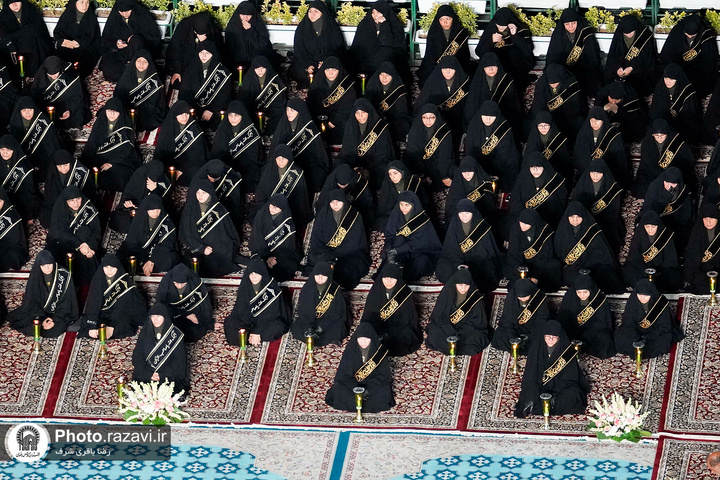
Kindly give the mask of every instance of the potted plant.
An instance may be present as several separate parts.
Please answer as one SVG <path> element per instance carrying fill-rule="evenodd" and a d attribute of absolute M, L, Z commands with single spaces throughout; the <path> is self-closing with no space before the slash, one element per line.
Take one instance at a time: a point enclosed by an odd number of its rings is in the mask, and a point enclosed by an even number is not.
<path fill-rule="evenodd" d="M 350 46 L 354 38 L 357 27 L 366 14 L 365 9 L 361 6 L 355 6 L 350 2 L 343 2 L 340 10 L 338 10 L 336 19 L 339 24 L 345 40 L 346 45 Z M 405 27 L 405 31 L 409 32 L 411 26 L 408 20 L 408 10 L 402 7 L 397 14 L 398 18 Z"/>
<path fill-rule="evenodd" d="M 595 6 L 601 6 L 607 9 L 621 9 L 625 8 L 634 9 L 645 9 L 648 3 L 648 0 L 578 0 L 579 6 L 581 8 L 589 8 Z"/>
<path fill-rule="evenodd" d="M 546 8 L 563 9 L 569 7 L 569 0 L 522 0 L 522 7 L 536 9 L 548 9 Z M 509 7 L 517 2 L 517 0 L 497 0 L 497 4 L 498 8 L 503 7 Z"/>
<path fill-rule="evenodd" d="M 294 16 L 289 5 L 286 1 L 280 2 L 280 0 L 264 0 L 261 11 L 269 32 L 271 43 L 276 44 L 293 45 L 295 32 L 297 25 L 307 13 L 308 6 L 304 0 L 302 0 Z"/>
<path fill-rule="evenodd" d="M 173 24 L 173 13 L 170 9 L 170 0 L 139 0 L 142 4 L 149 8 L 154 15 L 162 38 L 164 38 L 168 29 Z M 101 33 L 103 31 L 109 15 L 116 0 L 97 0 L 97 5 L 96 14 L 98 17 L 98 21 Z"/>
<path fill-rule="evenodd" d="M 463 26 L 470 34 L 470 39 L 468 40 L 471 56 L 476 59 L 475 50 L 482 32 L 477 29 L 477 12 L 471 4 L 463 2 L 450 2 L 450 4 L 460 20 Z M 421 56 L 422 58 L 425 54 L 427 43 L 427 33 L 435 17 L 440 4 L 435 1 L 427 14 L 422 16 L 419 21 L 419 28 L 416 33 L 415 37 L 415 41 L 418 45 Z"/>
<path fill-rule="evenodd" d="M 205 3 L 199 0 L 191 4 L 183 1 L 179 2 L 177 7 L 173 11 L 173 16 L 176 23 L 188 17 L 201 12 L 206 11 L 217 21 L 223 31 L 224 31 L 237 6 L 234 4 L 225 5 L 224 7 L 214 8 L 211 3 Z"/>
<path fill-rule="evenodd" d="M 633 402 L 630 398 L 626 401 L 618 393 L 614 392 L 611 397 L 610 402 L 602 395 L 602 404 L 596 400 L 594 404 L 595 408 L 589 410 L 590 414 L 588 429 L 596 434 L 597 438 L 601 440 L 613 440 L 619 442 L 625 440 L 636 443 L 644 437 L 651 436 L 650 432 L 642 429 L 644 421 L 649 412 L 641 413 L 641 407 L 637 402 Z"/>
<path fill-rule="evenodd" d="M 705 19 L 709 26 L 710 26 L 717 32 L 718 36 L 716 40 L 718 44 L 718 48 L 720 49 L 720 12 L 714 10 L 708 9 L 705 15 Z"/>
<path fill-rule="evenodd" d="M 46 25 L 51 38 L 60 17 L 64 10 L 67 2 L 67 0 L 29 0 L 41 10 L 44 22 Z"/>
<path fill-rule="evenodd" d="M 418 0 L 417 9 L 418 13 L 428 13 L 433 12 L 437 10 L 436 4 L 438 3 L 437 0 Z M 487 5 L 488 2 L 485 0 L 465 0 L 463 3 L 467 5 L 477 14 L 482 14 L 486 13 Z M 449 2 L 452 4 L 453 2 Z"/>
<path fill-rule="evenodd" d="M 528 26 L 532 35 L 533 47 L 533 53 L 535 57 L 546 56 L 552 33 L 563 10 L 556 8 L 547 9 L 543 14 L 542 12 L 528 17 L 521 9 L 514 5 L 508 6 L 514 11 L 519 20 Z"/>
<path fill-rule="evenodd" d="M 585 13 L 585 18 L 589 25 L 596 30 L 595 36 L 598 42 L 600 50 L 607 53 L 610 48 L 616 27 L 614 16 L 611 12 L 602 8 L 592 7 Z"/>
<path fill-rule="evenodd" d="M 657 46 L 658 52 L 661 51 L 667 39 L 670 32 L 675 25 L 686 16 L 686 12 L 682 11 L 666 11 L 654 29 L 654 34 Z"/>

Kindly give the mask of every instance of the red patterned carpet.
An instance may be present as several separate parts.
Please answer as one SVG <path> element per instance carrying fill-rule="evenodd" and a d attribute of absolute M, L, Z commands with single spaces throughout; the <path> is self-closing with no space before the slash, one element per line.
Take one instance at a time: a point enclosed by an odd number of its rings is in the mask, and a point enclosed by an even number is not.
<path fill-rule="evenodd" d="M 720 439 L 716 442 L 687 440 L 671 438 L 661 438 L 659 443 L 652 480 L 709 480 L 717 477 L 711 475 L 706 465 L 706 458 L 709 453 L 720 450 Z"/>

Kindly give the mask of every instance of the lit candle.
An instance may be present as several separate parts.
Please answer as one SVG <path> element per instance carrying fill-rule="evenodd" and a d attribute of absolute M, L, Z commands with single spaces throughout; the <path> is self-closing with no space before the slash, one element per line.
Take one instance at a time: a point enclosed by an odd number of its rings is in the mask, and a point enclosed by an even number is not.
<path fill-rule="evenodd" d="M 543 429 L 548 431 L 549 427 L 550 405 L 550 400 L 552 397 L 552 395 L 547 393 L 542 393 L 540 396 L 542 402 L 544 421 Z"/>
<path fill-rule="evenodd" d="M 364 74 L 360 74 L 359 76 L 361 80 L 361 94 L 364 95 L 365 93 L 366 75 Z"/>
<path fill-rule="evenodd" d="M 175 168 L 174 166 L 170 166 L 169 169 L 169 174 L 171 182 L 175 183 Z"/>
<path fill-rule="evenodd" d="M 98 167 L 93 167 L 94 182 L 95 186 L 98 186 L 98 179 L 99 171 Z"/>
<path fill-rule="evenodd" d="M 242 87 L 243 82 L 242 81 L 243 69 L 242 65 L 241 65 L 237 67 L 239 75 L 238 80 L 238 86 L 241 87 Z"/>
<path fill-rule="evenodd" d="M 51 121 L 55 120 L 54 119 L 54 113 L 55 107 L 53 106 L 48 106 L 47 108 L 47 112 Z"/>
<path fill-rule="evenodd" d="M 258 111 L 257 114 L 258 119 L 259 123 L 259 127 L 260 133 L 263 133 L 264 125 L 263 118 L 264 112 L 262 111 Z"/>
<path fill-rule="evenodd" d="M 512 350 L 512 370 L 513 374 L 518 374 L 518 353 L 519 345 L 521 341 L 519 337 L 510 339 Z"/>
<path fill-rule="evenodd" d="M 131 209 L 131 217 L 134 218 L 136 214 L 136 210 L 135 209 Z"/>
<path fill-rule="evenodd" d="M 106 326 L 103 324 L 101 324 L 98 330 L 98 338 L 100 343 L 100 347 L 99 358 L 107 358 L 106 338 L 107 340 L 106 331 Z"/>
<path fill-rule="evenodd" d="M 79 62 L 74 62 L 73 65 L 74 69 L 77 71 L 79 67 Z"/>
<path fill-rule="evenodd" d="M 122 399 L 124 395 L 124 390 L 125 380 L 123 376 L 119 376 L 117 380 L 117 394 L 119 399 Z"/>
<path fill-rule="evenodd" d="M 130 272 L 131 276 L 134 276 L 136 272 L 136 257 L 134 256 L 129 256 L 129 257 Z"/>
<path fill-rule="evenodd" d="M 314 75 L 312 72 L 310 73 L 309 74 L 309 83 L 311 84 L 313 83 Z"/>
<path fill-rule="evenodd" d="M 73 253 L 67 253 L 67 266 L 69 271 L 72 272 L 72 271 Z"/>
<path fill-rule="evenodd" d="M 241 349 L 246 349 L 247 347 L 247 333 L 246 329 L 243 328 L 239 330 L 240 346 Z"/>
<path fill-rule="evenodd" d="M 528 267 L 522 266 L 520 267 L 518 267 L 519 274 L 521 279 L 525 279 L 527 276 L 529 270 Z"/>
<path fill-rule="evenodd" d="M 20 73 L 20 77 L 24 77 L 25 76 L 24 67 L 24 58 L 23 56 L 19 56 L 18 58 L 19 62 Z"/>
<path fill-rule="evenodd" d="M 131 108 L 130 111 L 130 117 L 134 128 L 135 126 L 136 121 L 135 123 L 136 110 L 133 108 Z"/>
<path fill-rule="evenodd" d="M 194 117 L 195 113 L 195 109 L 194 108 L 190 108 L 190 116 L 193 117 Z"/>
<path fill-rule="evenodd" d="M 192 257 L 191 261 L 192 265 L 192 268 L 193 272 L 198 273 L 198 258 L 196 257 Z"/>
<path fill-rule="evenodd" d="M 497 192 L 497 183 L 498 177 L 493 176 L 492 178 L 491 176 L 491 187 L 493 194 L 496 194 Z"/>
<path fill-rule="evenodd" d="M 360 423 L 364 422 L 362 414 L 363 399 L 363 395 L 365 392 L 365 388 L 361 387 L 356 387 L 352 390 L 355 396 L 355 401 L 357 413 L 356 417 L 354 420 L 355 423 Z"/>
<path fill-rule="evenodd" d="M 225 112 L 226 111 L 222 110 L 221 109 L 220 114 L 221 121 L 225 119 Z"/>
<path fill-rule="evenodd" d="M 33 328 L 34 346 L 33 351 L 34 349 L 34 353 L 39 353 L 40 333 L 41 332 L 40 327 L 40 320 L 38 319 L 34 319 L 33 322 Z"/>

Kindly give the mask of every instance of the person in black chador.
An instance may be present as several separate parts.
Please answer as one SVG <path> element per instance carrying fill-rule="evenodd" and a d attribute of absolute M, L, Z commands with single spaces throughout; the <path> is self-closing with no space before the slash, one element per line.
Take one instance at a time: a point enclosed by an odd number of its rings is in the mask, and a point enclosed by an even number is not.
<path fill-rule="evenodd" d="M 146 50 L 139 50 L 125 68 L 115 88 L 113 95 L 121 100 L 126 110 L 135 109 L 135 125 L 137 131 L 151 131 L 162 125 L 167 109 L 167 105 L 165 97 L 164 84 L 160 77 L 150 52 Z"/>
<path fill-rule="evenodd" d="M 523 90 L 529 82 L 528 74 L 535 64 L 535 59 L 533 53 L 533 44 L 529 28 L 521 22 L 512 10 L 507 7 L 502 7 L 497 11 L 484 30 L 475 51 L 478 58 L 482 58 L 484 54 L 491 51 L 497 54 L 505 70 L 514 79 L 519 92 Z"/>
<path fill-rule="evenodd" d="M 528 268 L 528 277 L 537 283 L 543 291 L 553 292 L 558 290 L 561 284 L 561 263 L 555 256 L 553 248 L 553 239 L 554 231 L 540 216 L 536 210 L 526 208 L 520 214 L 517 221 L 512 224 L 510 230 L 508 250 L 504 267 L 504 275 L 509 281 L 508 289 L 521 277 L 518 268 L 523 267 Z"/>
<path fill-rule="evenodd" d="M 333 170 L 327 178 L 321 192 L 313 206 L 316 211 L 326 202 L 330 192 L 336 189 L 342 190 L 350 204 L 359 212 L 363 219 L 363 224 L 368 228 L 374 226 L 376 215 L 376 208 L 374 196 L 369 187 L 369 182 L 362 176 L 361 172 L 356 171 L 349 165 L 345 164 L 341 164 Z M 386 178 L 387 164 L 382 172 L 383 176 L 383 180 Z"/>
<path fill-rule="evenodd" d="M 371 8 L 367 13 L 358 26 L 355 36 L 348 52 L 355 70 L 368 76 L 372 75 L 383 62 L 390 61 L 406 80 L 410 78 L 407 65 L 409 56 L 408 45 L 405 36 L 404 27 L 393 10 L 392 3 L 385 0 L 380 0 L 372 3 Z"/>
<path fill-rule="evenodd" d="M 27 154 L 32 164 L 36 169 L 37 182 L 44 182 L 48 172 L 53 166 L 51 161 L 55 151 L 61 149 L 61 141 L 55 125 L 44 111 L 36 107 L 34 101 L 28 96 L 19 97 L 9 122 L 10 132 L 15 139 L 21 144 L 22 148 Z"/>
<path fill-rule="evenodd" d="M 339 345 L 348 334 L 348 327 L 351 320 L 348 316 L 348 312 L 341 288 L 333 279 L 333 267 L 327 262 L 323 261 L 316 264 L 308 280 L 302 287 L 296 307 L 296 317 L 291 326 L 291 332 L 294 338 L 305 343 L 308 334 L 312 334 L 314 343 L 318 347 L 331 344 Z"/>
<path fill-rule="evenodd" d="M 537 287 L 534 282 L 527 278 L 518 280 L 510 290 L 505 298 L 501 319 L 492 339 L 492 346 L 499 350 L 512 352 L 511 340 L 518 337 L 521 341 L 517 352 L 524 356 L 528 351 L 530 337 L 534 331 L 542 328 L 550 318 L 550 313 L 547 299 L 545 293 Z"/>
<path fill-rule="evenodd" d="M 689 238 L 694 216 L 692 198 L 690 190 L 684 183 L 680 170 L 675 167 L 668 167 L 654 180 L 650 183 L 638 218 L 642 216 L 646 211 L 654 211 L 660 215 L 666 227 L 675 233 L 676 246 L 679 252 L 684 250 Z"/>
<path fill-rule="evenodd" d="M 297 242 L 296 231 L 287 197 L 281 194 L 274 194 L 255 216 L 250 235 L 249 244 L 249 249 L 253 256 L 259 256 L 267 265 L 269 272 L 276 280 L 281 282 L 293 279 L 300 268 L 301 252 Z"/>
<path fill-rule="evenodd" d="M 616 181 L 625 188 L 629 186 L 632 181 L 632 175 L 629 168 L 622 135 L 620 129 L 612 125 L 607 115 L 601 107 L 596 106 L 590 109 L 587 118 L 577 136 L 574 147 L 573 163 L 576 174 L 576 178 L 587 169 L 592 159 L 597 158 L 603 158 L 613 174 Z"/>
<path fill-rule="evenodd" d="M 395 401 L 392 390 L 392 372 L 388 357 L 388 350 L 380 341 L 377 334 L 369 322 L 365 322 L 360 324 L 346 346 L 341 359 L 332 385 L 325 397 L 325 402 L 334 409 L 356 412 L 356 401 L 353 389 L 357 387 L 364 388 L 362 407 L 363 413 L 375 413 L 388 410 L 395 406 Z"/>
<path fill-rule="evenodd" d="M 82 158 L 83 163 L 89 166 L 99 168 L 98 185 L 100 189 L 108 191 L 123 191 L 127 185 L 135 170 L 142 164 L 135 143 L 136 139 L 132 123 L 119 98 L 110 98 L 103 108 L 99 111 L 89 137 L 83 149 Z"/>
<path fill-rule="evenodd" d="M 180 262 L 180 257 L 175 226 L 170 217 L 166 212 L 161 198 L 155 194 L 150 194 L 142 200 L 130 227 L 128 234 L 120 248 L 118 254 L 128 264 L 128 257 L 136 256 L 138 272 L 142 271 L 144 275 L 148 276 L 152 273 L 167 272 Z"/>
<path fill-rule="evenodd" d="M 334 263 L 334 278 L 345 289 L 350 290 L 356 287 L 363 276 L 367 275 L 371 262 L 367 240 L 367 235 L 362 218 L 358 211 L 350 205 L 344 193 L 337 189 L 330 192 L 325 203 L 318 208 L 311 236 L 308 257 L 308 271 L 314 265 L 322 261 L 328 261 Z"/>
<path fill-rule="evenodd" d="M 79 315 L 76 295 L 71 273 L 57 264 L 49 250 L 43 250 L 37 255 L 26 284 L 21 306 L 9 313 L 8 318 L 10 327 L 28 336 L 33 335 L 34 323 L 36 319 L 40 321 L 42 337 L 58 337 L 66 331 L 68 326 L 77 320 Z"/>
<path fill-rule="evenodd" d="M 664 70 L 661 78 L 656 85 L 649 114 L 651 120 L 664 119 L 680 134 L 684 140 L 690 143 L 698 143 L 702 134 L 702 110 L 696 90 L 683 71 L 677 64 L 669 64 Z"/>
<path fill-rule="evenodd" d="M 615 332 L 615 345 L 618 353 L 636 358 L 636 348 L 633 343 L 642 341 L 642 359 L 651 359 L 669 353 L 673 344 L 681 341 L 684 337 L 682 330 L 673 317 L 670 309 L 668 300 L 659 292 L 653 282 L 643 279 L 638 281 L 633 292 L 628 299 L 625 307 L 621 326 Z"/>
<path fill-rule="evenodd" d="M 196 116 L 205 128 L 215 130 L 220 122 L 220 112 L 225 110 L 231 99 L 232 88 L 231 75 L 221 60 L 219 49 L 211 40 L 205 40 L 196 45 L 196 54 L 182 73 L 182 81 L 178 95 L 178 99 L 187 101 L 196 111 Z"/>
<path fill-rule="evenodd" d="M 685 285 L 685 290 L 695 294 L 707 294 L 709 281 L 707 275 L 708 271 L 717 271 L 720 266 L 720 234 L 720 227 L 718 223 L 720 216 L 720 211 L 715 204 L 706 204 L 701 207 L 698 219 L 692 229 L 690 240 L 684 254 L 685 260 L 683 266 L 683 273 L 682 277 Z"/>
<path fill-rule="evenodd" d="M 158 286 L 156 302 L 167 305 L 172 315 L 172 322 L 184 333 L 186 342 L 194 342 L 200 340 L 206 333 L 214 329 L 214 320 L 212 314 L 212 307 L 207 288 L 201 278 L 184 264 L 178 264 L 165 275 Z"/>
<path fill-rule="evenodd" d="M 582 127 L 587 110 L 587 100 L 585 94 L 581 90 L 580 84 L 574 76 L 560 64 L 549 64 L 545 67 L 543 76 L 536 82 L 535 93 L 531 113 L 535 115 L 541 112 L 550 112 L 559 129 L 569 138 L 575 138 Z"/>
<path fill-rule="evenodd" d="M 474 282 L 481 292 L 490 292 L 497 287 L 502 277 L 501 266 L 504 259 L 497 246 L 489 223 L 484 220 L 472 202 L 465 197 L 458 202 L 455 216 L 447 219 L 449 226 L 443 244 L 442 253 L 436 268 L 436 276 L 441 283 L 446 283 L 460 267 L 467 267 L 472 275 Z"/>
<path fill-rule="evenodd" d="M 446 4 L 439 7 L 427 34 L 427 47 L 421 64 L 417 72 L 420 88 L 422 88 L 435 67 L 444 56 L 453 56 L 457 58 L 461 67 L 465 72 L 469 72 L 470 62 L 470 54 L 468 45 L 469 33 L 464 27 L 451 5 Z"/>
<path fill-rule="evenodd" d="M 371 324 L 380 337 L 382 342 L 388 348 L 390 356 L 403 356 L 415 352 L 422 344 L 423 336 L 413 299 L 413 293 L 403 280 L 402 272 L 399 266 L 394 264 L 387 264 L 378 275 L 378 279 L 371 288 L 365 303 L 361 323 L 367 323 Z"/>
<path fill-rule="evenodd" d="M 248 71 L 243 78 L 243 83 L 239 91 L 239 98 L 248 111 L 258 118 L 261 111 L 263 125 L 260 132 L 264 135 L 271 137 L 285 115 L 285 111 L 287 100 L 287 90 L 282 78 L 278 75 L 268 59 L 262 56 L 256 56 L 253 60 Z M 247 119 L 254 123 L 252 119 Z"/>
<path fill-rule="evenodd" d="M 81 322 L 79 335 L 98 338 L 98 329 L 101 325 L 105 325 L 107 338 L 123 338 L 134 336 L 147 314 L 146 301 L 137 289 L 132 277 L 126 273 L 122 264 L 116 255 L 110 254 L 104 256 L 91 282 Z"/>
<path fill-rule="evenodd" d="M 0 272 L 6 272 L 10 270 L 20 270 L 29 259 L 28 248 L 28 243 L 22 223 L 21 216 L 11 202 L 7 193 L 4 188 L 0 186 L 0 251 L 2 251 L 0 258 Z"/>
<path fill-rule="evenodd" d="M 526 208 L 531 208 L 537 210 L 541 217 L 554 228 L 558 225 L 567 204 L 568 194 L 565 178 L 560 174 L 556 172 L 542 154 L 538 152 L 533 152 L 526 157 L 521 168 L 517 181 L 510 197 L 510 214 L 515 218 Z"/>
<path fill-rule="evenodd" d="M 230 345 L 240 346 L 240 329 L 245 329 L 247 336 L 247 340 L 250 345 L 258 346 L 263 342 L 271 342 L 279 339 L 288 331 L 291 320 L 291 315 L 282 293 L 282 289 L 269 274 L 262 259 L 258 257 L 252 257 L 243 273 L 243 278 L 238 288 L 235 304 L 231 313 L 224 321 L 224 328 L 226 340 Z"/>
<path fill-rule="evenodd" d="M 6 134 L 0 137 L 0 183 L 23 219 L 27 222 L 38 217 L 41 206 L 41 199 L 37 193 L 34 178 L 34 170 L 18 143 L 11 135 Z"/>
<path fill-rule="evenodd" d="M 581 274 L 565 294 L 561 303 L 557 318 L 571 340 L 579 340 L 583 342 L 581 349 L 583 353 L 602 359 L 610 358 L 616 354 L 613 340 L 614 326 L 609 305 L 605 295 L 595 284 L 590 276 Z"/>
<path fill-rule="evenodd" d="M 626 286 L 633 287 L 640 279 L 649 277 L 645 270 L 651 268 L 656 271 L 652 275 L 653 281 L 661 292 L 676 292 L 682 285 L 682 277 L 675 245 L 674 234 L 670 229 L 665 227 L 658 213 L 653 211 L 647 211 L 640 218 L 639 222 L 635 229 L 629 248 L 627 259 L 622 271 Z M 703 273 L 703 285 L 707 285 L 707 278 Z"/>
<path fill-rule="evenodd" d="M 226 57 L 230 67 L 234 69 L 241 65 L 247 71 L 250 64 L 255 57 L 261 55 L 268 58 L 277 72 L 281 56 L 274 51 L 269 37 L 269 33 L 262 17 L 253 3 L 249 1 L 243 1 L 238 5 L 225 30 L 225 45 L 227 53 Z"/>
<path fill-rule="evenodd" d="M 498 213 L 492 185 L 492 179 L 472 156 L 464 156 L 455 172 L 446 200 L 445 215 L 445 222 L 446 230 L 457 210 L 458 202 L 463 199 L 469 199 L 485 220 L 494 226 L 498 217 Z"/>
<path fill-rule="evenodd" d="M 651 28 L 642 24 L 639 18 L 633 15 L 624 15 L 619 21 L 613 37 L 604 70 L 604 83 L 607 84 L 619 79 L 628 83 L 643 97 L 651 94 L 657 81 L 656 70 L 656 64 L 657 50 L 655 40 Z"/>
<path fill-rule="evenodd" d="M 7 66 L 3 64 L 0 58 L 0 131 L 5 132 L 9 126 L 10 118 L 19 95 L 18 90 L 11 78 L 11 74 Z"/>
<path fill-rule="evenodd" d="M 707 165 L 706 175 L 702 182 L 702 203 L 713 203 L 720 206 L 720 139 L 712 151 L 712 152 L 708 166 Z"/>
<path fill-rule="evenodd" d="M 487 172 L 500 178 L 500 187 L 503 192 L 510 192 L 514 188 L 520 165 L 520 156 L 510 123 L 503 117 L 497 104 L 491 100 L 487 100 L 481 106 L 470 123 L 465 140 L 465 154 L 476 158 Z"/>
<path fill-rule="evenodd" d="M 716 84 L 711 96 L 706 110 L 704 114 L 703 123 L 703 130 L 701 140 L 702 143 L 708 145 L 715 145 L 720 139 L 720 78 Z M 2 93 L 0 90 L 0 98 L 2 98 Z M 1 120 L 0 122 L 0 126 L 2 126 Z"/>
<path fill-rule="evenodd" d="M 107 81 L 115 82 L 120 78 L 127 63 L 141 50 L 146 49 L 155 57 L 159 56 L 161 45 L 160 31 L 153 15 L 146 7 L 135 0 L 116 0 L 101 36 L 101 59 L 99 67 Z"/>
<path fill-rule="evenodd" d="M 717 77 L 718 49 L 716 43 L 716 33 L 713 27 L 706 24 L 697 12 L 683 18 L 672 28 L 660 53 L 660 59 L 661 65 L 677 64 L 681 66 L 696 89 L 700 96 L 705 96 L 712 92 Z"/>
<path fill-rule="evenodd" d="M 465 106 L 464 119 L 464 124 L 468 126 L 481 105 L 487 100 L 491 100 L 498 104 L 503 117 L 510 119 L 515 130 L 520 131 L 522 118 L 524 114 L 520 103 L 518 91 L 512 77 L 505 72 L 498 56 L 493 52 L 486 52 L 481 59 L 471 83 Z"/>
<path fill-rule="evenodd" d="M 319 192 L 329 172 L 330 164 L 327 151 L 319 130 L 314 122 L 305 102 L 297 96 L 288 100 L 285 113 L 272 138 L 271 153 L 279 144 L 286 144 L 291 150 L 298 163 L 304 171 L 308 172 L 308 186 L 312 193 Z"/>
<path fill-rule="evenodd" d="M 590 386 L 578 362 L 578 352 L 567 336 L 559 322 L 551 320 L 533 335 L 526 365 L 523 375 L 520 394 L 515 409 L 515 417 L 524 418 L 530 415 L 542 415 L 544 411 L 543 402 L 539 395 L 546 393 L 551 395 L 549 411 L 551 415 L 583 414 L 587 407 L 587 396 L 590 391 Z"/>
<path fill-rule="evenodd" d="M 199 270 L 203 276 L 216 277 L 222 276 L 239 270 L 238 266 L 242 261 L 239 251 L 241 242 L 228 210 L 220 203 L 211 182 L 206 179 L 199 179 L 191 185 L 183 212 L 181 217 L 178 237 L 181 243 L 189 249 L 190 256 L 199 258 Z"/>
<path fill-rule="evenodd" d="M 448 125 L 440 114 L 438 108 L 432 104 L 426 104 L 418 112 L 408 135 L 408 141 L 405 161 L 413 173 L 420 175 L 433 191 L 443 190 L 451 184 L 455 167 L 453 159 L 453 136 Z"/>
<path fill-rule="evenodd" d="M 84 78 L 90 75 L 97 64 L 100 57 L 100 46 L 101 34 L 93 2 L 86 0 L 76 0 L 68 2 L 53 31 L 54 45 L 58 56 L 64 60 L 71 63 L 77 62 L 80 76 Z"/>
<path fill-rule="evenodd" d="M 171 76 L 171 85 L 178 80 L 182 81 L 186 78 L 182 73 L 186 71 L 187 67 L 196 59 L 200 44 L 206 41 L 210 41 L 216 46 L 218 51 L 223 52 L 223 38 L 221 29 L 216 20 L 211 16 L 209 12 L 203 11 L 185 18 L 176 25 L 165 54 L 165 69 Z"/>
<path fill-rule="evenodd" d="M 140 166 L 132 175 L 123 192 L 118 206 L 111 214 L 109 226 L 114 230 L 121 233 L 127 233 L 134 216 L 133 211 L 137 211 L 143 199 L 152 194 L 156 195 L 162 199 L 166 210 L 172 207 L 170 191 L 171 183 L 165 173 L 164 166 L 158 160 L 153 160 Z"/>
<path fill-rule="evenodd" d="M 162 383 L 166 381 L 174 384 L 174 393 L 187 392 L 190 387 L 189 382 L 188 361 L 186 348 L 183 338 L 183 333 L 173 323 L 168 307 L 160 303 L 156 303 L 149 311 L 134 348 L 132 358 L 133 368 L 133 381 L 142 382 L 156 381 Z"/>
<path fill-rule="evenodd" d="M 541 111 L 536 114 L 528 137 L 524 155 L 527 156 L 534 152 L 540 152 L 550 163 L 555 170 L 566 178 L 568 182 L 573 182 L 574 174 L 570 152 L 571 147 L 567 136 L 558 129 L 550 112 Z"/>
<path fill-rule="evenodd" d="M 11 58 L 24 57 L 24 75 L 31 78 L 52 50 L 52 41 L 39 8 L 28 0 L 4 0 L 2 9 L 0 13 L 0 35 L 2 39 L 0 47 L 0 54 L 7 65 Z M 12 76 L 17 77 L 17 72 Z"/>
<path fill-rule="evenodd" d="M 188 186 L 198 169 L 207 161 L 208 151 L 203 131 L 200 125 L 190 114 L 190 106 L 184 101 L 180 100 L 176 102 L 170 110 L 158 134 L 153 158 L 162 162 L 166 168 L 175 167 L 175 178 L 180 186 Z"/>
<path fill-rule="evenodd" d="M 341 151 L 337 162 L 348 164 L 357 170 L 366 170 L 369 174 L 370 189 L 374 191 L 379 190 L 385 175 L 388 163 L 393 157 L 393 146 L 389 128 L 386 120 L 381 117 L 366 98 L 360 98 L 354 102 L 354 111 L 346 124 Z"/>
<path fill-rule="evenodd" d="M 326 143 L 335 145 L 342 143 L 346 125 L 353 112 L 353 106 L 357 96 L 353 78 L 346 70 L 338 58 L 334 57 L 327 57 L 318 71 L 315 79 L 308 90 L 307 105 L 314 118 L 319 118 L 322 114 L 328 117 L 327 124 L 329 128 Z"/>
<path fill-rule="evenodd" d="M 420 175 L 412 174 L 410 169 L 402 162 L 398 160 L 394 160 L 388 164 L 387 175 L 383 182 L 379 196 L 377 212 L 377 218 L 375 226 L 375 230 L 384 231 L 385 226 L 393 210 L 398 205 L 398 198 L 400 193 L 407 190 L 411 191 L 417 195 L 421 203 L 426 210 L 434 206 L 424 188 Z"/>
<path fill-rule="evenodd" d="M 595 100 L 595 105 L 601 106 L 608 116 L 612 123 L 619 123 L 624 140 L 628 142 L 632 142 L 639 141 L 645 133 L 648 122 L 647 103 L 641 100 L 633 87 L 627 82 L 616 80 L 600 89 Z"/>
<path fill-rule="evenodd" d="M 612 250 L 617 254 L 625 243 L 626 228 L 620 212 L 622 206 L 623 190 L 615 180 L 610 170 L 602 158 L 591 160 L 587 169 L 580 177 L 571 195 L 571 199 L 580 202 L 593 216 L 603 232 Z"/>
<path fill-rule="evenodd" d="M 245 197 L 242 187 L 244 183 L 243 179 L 240 174 L 232 169 L 220 160 L 213 159 L 199 169 L 196 173 L 191 186 L 191 190 L 196 182 L 200 180 L 209 180 L 214 188 L 218 200 L 226 209 L 230 214 L 232 221 L 238 232 L 242 231 L 244 221 Z"/>
<path fill-rule="evenodd" d="M 57 150 L 53 157 L 54 168 L 50 170 L 45 182 L 44 201 L 39 217 L 39 221 L 44 228 L 49 228 L 52 218 L 52 211 L 56 201 L 65 187 L 73 185 L 79 188 L 85 196 L 95 204 L 97 200 L 96 190 L 90 169 L 78 160 L 73 158 L 72 154 L 65 150 Z"/>
<path fill-rule="evenodd" d="M 546 64 L 560 64 L 569 70 L 577 79 L 583 92 L 590 97 L 594 97 L 602 85 L 602 70 L 599 45 L 594 35 L 594 29 L 588 26 L 577 10 L 571 8 L 565 8 L 558 20 L 550 41 L 546 57 Z"/>
<path fill-rule="evenodd" d="M 391 62 L 383 62 L 368 81 L 365 92 L 365 96 L 372 104 L 377 111 L 388 123 L 392 137 L 394 142 L 405 142 L 410 129 L 412 120 L 409 111 L 409 99 L 407 87 Z"/>
<path fill-rule="evenodd" d="M 331 56 L 342 58 L 345 53 L 345 41 L 339 26 L 323 1 L 316 0 L 309 2 L 307 14 L 300 22 L 295 32 L 293 46 L 293 55 L 288 73 L 298 84 L 298 89 L 307 89 L 310 83 L 310 75 L 316 75 L 322 61 Z"/>
<path fill-rule="evenodd" d="M 399 193 L 397 206 L 393 209 L 384 231 L 385 241 L 383 253 L 384 263 L 391 263 L 396 262 L 404 267 L 403 275 L 406 283 L 412 283 L 424 276 L 433 274 L 442 249 L 442 245 L 439 240 L 435 229 L 416 194 L 409 190 Z"/>

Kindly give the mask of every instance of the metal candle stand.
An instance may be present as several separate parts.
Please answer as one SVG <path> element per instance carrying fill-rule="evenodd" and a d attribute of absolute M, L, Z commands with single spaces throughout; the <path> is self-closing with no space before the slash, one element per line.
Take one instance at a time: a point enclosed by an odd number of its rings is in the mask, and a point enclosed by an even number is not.
<path fill-rule="evenodd" d="M 448 343 L 449 351 L 450 364 L 449 368 L 450 372 L 454 372 L 457 370 L 456 359 L 456 348 L 458 340 L 457 336 L 453 335 L 446 338 Z"/>
<path fill-rule="evenodd" d="M 363 396 L 365 392 L 365 388 L 361 387 L 356 387 L 352 390 L 355 396 L 355 401 L 357 413 L 354 422 L 357 423 L 363 423 L 364 419 L 362 415 L 363 400 Z"/>

